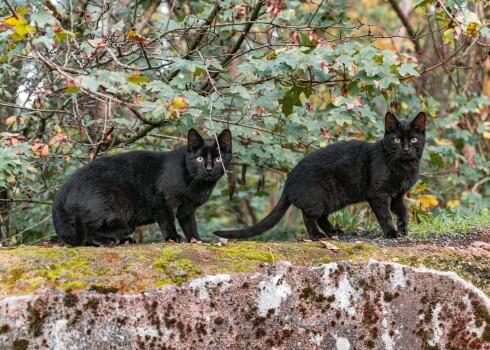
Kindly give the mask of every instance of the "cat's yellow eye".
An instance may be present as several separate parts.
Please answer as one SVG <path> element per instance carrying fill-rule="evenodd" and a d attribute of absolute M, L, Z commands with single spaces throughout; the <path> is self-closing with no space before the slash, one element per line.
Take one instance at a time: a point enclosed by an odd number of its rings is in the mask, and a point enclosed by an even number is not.
<path fill-rule="evenodd" d="M 415 137 L 411 139 L 411 143 L 416 143 L 418 140 L 419 139 Z"/>
<path fill-rule="evenodd" d="M 204 158 L 200 156 L 195 159 L 199 162 L 203 162 L 204 160 Z"/>
<path fill-rule="evenodd" d="M 218 163 L 222 161 L 221 157 L 216 157 L 215 159 L 215 163 L 216 162 Z"/>
<path fill-rule="evenodd" d="M 400 143 L 401 141 L 401 139 L 399 138 L 394 138 L 394 142 L 396 143 Z"/>

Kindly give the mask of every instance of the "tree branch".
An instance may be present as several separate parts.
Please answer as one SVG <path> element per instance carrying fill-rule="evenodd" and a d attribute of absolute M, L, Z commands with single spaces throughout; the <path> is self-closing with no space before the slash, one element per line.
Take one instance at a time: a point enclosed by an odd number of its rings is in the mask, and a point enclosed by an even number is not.
<path fill-rule="evenodd" d="M 214 20 L 218 13 L 219 9 L 219 5 L 217 3 L 215 6 L 208 17 L 205 21 L 205 24 L 200 28 L 200 32 L 199 34 L 188 49 L 188 51 L 180 58 L 184 59 L 188 58 L 192 53 L 198 46 L 204 36 L 204 35 L 208 33 L 205 29 L 204 31 L 203 28 L 211 24 Z M 171 81 L 180 71 L 181 70 L 176 70 L 170 74 L 166 80 Z"/>
<path fill-rule="evenodd" d="M 402 11 L 399 6 L 399 1 L 395 0 L 388 0 L 391 6 L 401 21 L 406 30 L 410 37 L 410 39 L 414 44 L 415 48 L 417 52 L 420 52 L 421 48 L 419 43 L 417 39 L 416 38 L 416 34 L 405 15 Z"/>
<path fill-rule="evenodd" d="M 260 10 L 264 3 L 263 0 L 258 0 L 258 1 L 245 28 L 243 32 L 240 36 L 232 49 L 221 62 L 221 66 L 224 67 L 233 60 L 236 53 L 241 46 L 246 37 L 259 15 Z M 214 72 L 210 77 L 201 90 L 204 92 L 208 91 L 212 87 L 211 80 L 215 79 L 221 72 Z"/>
<path fill-rule="evenodd" d="M 17 13 L 10 3 L 9 4 L 8 0 L 4 0 L 5 3 L 13 15 L 16 19 L 20 19 L 19 15 Z"/>

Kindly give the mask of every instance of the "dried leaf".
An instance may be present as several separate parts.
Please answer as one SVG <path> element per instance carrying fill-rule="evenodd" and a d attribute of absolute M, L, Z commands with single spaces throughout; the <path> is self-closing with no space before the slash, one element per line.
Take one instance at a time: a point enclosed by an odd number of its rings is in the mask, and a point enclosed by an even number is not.
<path fill-rule="evenodd" d="M 320 243 L 326 248 L 330 250 L 337 251 L 341 249 L 336 246 L 326 241 L 322 240 L 320 240 Z"/>
<path fill-rule="evenodd" d="M 95 39 L 89 39 L 87 40 L 89 44 L 93 47 L 97 49 L 100 48 L 105 48 L 106 46 L 106 40 L 103 38 L 97 38 Z"/>

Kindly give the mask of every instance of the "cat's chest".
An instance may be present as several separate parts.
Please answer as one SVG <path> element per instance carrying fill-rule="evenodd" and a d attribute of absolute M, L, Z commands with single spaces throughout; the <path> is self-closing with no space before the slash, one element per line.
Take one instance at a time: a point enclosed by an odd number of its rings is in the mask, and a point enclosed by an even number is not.
<path fill-rule="evenodd" d="M 413 171 L 403 171 L 397 172 L 390 174 L 388 183 L 390 191 L 393 195 L 397 195 L 401 192 L 406 192 L 414 185 L 418 178 L 418 171 L 411 170 Z"/>
<path fill-rule="evenodd" d="M 208 200 L 212 192 L 214 186 L 205 186 L 207 187 L 195 188 L 189 191 L 186 191 L 185 195 L 181 198 L 182 202 L 183 205 L 195 207 L 201 206 L 203 204 Z"/>

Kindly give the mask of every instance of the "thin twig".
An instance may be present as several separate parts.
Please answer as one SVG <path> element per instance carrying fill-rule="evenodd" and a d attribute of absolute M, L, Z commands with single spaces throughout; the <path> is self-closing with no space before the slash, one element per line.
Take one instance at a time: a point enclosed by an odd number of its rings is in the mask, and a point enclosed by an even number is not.
<path fill-rule="evenodd" d="M 35 200 L 27 199 L 18 199 L 9 198 L 5 199 L 0 199 L 0 202 L 13 203 L 32 203 L 41 204 L 52 205 L 52 202 L 39 201 Z"/>
<path fill-rule="evenodd" d="M 20 17 L 12 6 L 8 1 L 9 0 L 4 0 L 5 3 L 13 15 L 16 19 L 20 19 Z"/>
<path fill-rule="evenodd" d="M 428 173 L 424 173 L 420 174 L 420 176 L 433 177 L 443 177 L 448 175 L 452 173 L 458 172 L 461 168 L 469 165 L 473 162 L 473 158 L 471 158 L 463 164 L 461 165 L 455 166 L 455 167 L 436 172 Z"/>

